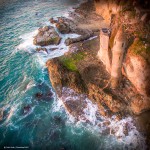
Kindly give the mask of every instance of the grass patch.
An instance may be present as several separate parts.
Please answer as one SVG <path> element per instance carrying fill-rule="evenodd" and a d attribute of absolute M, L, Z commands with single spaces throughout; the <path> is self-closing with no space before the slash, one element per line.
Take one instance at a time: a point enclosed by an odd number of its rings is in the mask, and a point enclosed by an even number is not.
<path fill-rule="evenodd" d="M 60 58 L 61 61 L 63 65 L 64 66 L 69 70 L 74 71 L 78 71 L 77 67 L 77 63 L 81 60 L 85 58 L 83 57 L 87 56 L 82 52 L 77 52 L 79 53 L 75 53 L 69 56 L 64 56 Z"/>
<path fill-rule="evenodd" d="M 131 46 L 130 48 L 131 52 L 132 52 L 137 55 L 142 55 L 143 54 L 150 55 L 150 46 L 145 43 L 148 41 L 143 40 L 145 39 L 140 38 L 135 41 L 134 42 Z"/>

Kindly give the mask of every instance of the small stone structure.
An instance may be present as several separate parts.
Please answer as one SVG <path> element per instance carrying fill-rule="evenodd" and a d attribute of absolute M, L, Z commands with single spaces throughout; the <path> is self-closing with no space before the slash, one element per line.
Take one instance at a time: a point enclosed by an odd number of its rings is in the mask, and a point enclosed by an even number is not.
<path fill-rule="evenodd" d="M 102 28 L 100 32 L 100 50 L 98 52 L 98 57 L 103 63 L 106 67 L 106 69 L 111 75 L 111 86 L 113 89 L 117 87 L 121 78 L 122 68 L 123 61 L 123 57 L 125 50 L 125 45 L 126 47 L 125 41 L 126 41 L 122 26 L 121 26 L 118 31 L 115 37 L 113 47 L 111 51 L 109 47 L 109 42 L 110 30 L 105 28 Z"/>
<path fill-rule="evenodd" d="M 111 64 L 110 59 L 109 55 L 110 57 L 109 52 L 109 37 L 110 33 L 109 29 L 105 28 L 102 28 L 100 32 L 100 50 L 98 51 L 98 55 L 97 55 L 98 57 L 103 63 L 106 67 L 106 69 L 109 73 L 110 72 Z"/>

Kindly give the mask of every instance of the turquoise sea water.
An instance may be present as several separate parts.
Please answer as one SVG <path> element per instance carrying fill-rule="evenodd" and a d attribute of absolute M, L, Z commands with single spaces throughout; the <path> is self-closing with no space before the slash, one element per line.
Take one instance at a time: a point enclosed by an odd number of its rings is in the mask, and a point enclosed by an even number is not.
<path fill-rule="evenodd" d="M 0 122 L 0 149 L 7 147 L 24 146 L 30 149 L 37 149 L 44 150 L 42 149 L 53 150 L 101 150 L 105 149 L 109 150 L 114 149 L 127 149 L 132 148 L 133 143 L 124 143 L 109 135 L 102 135 L 92 126 L 86 124 L 82 125 L 74 123 L 69 117 L 59 100 L 56 99 L 56 95 L 51 86 L 49 79 L 47 70 L 44 64 L 46 59 L 44 54 L 38 54 L 35 52 L 35 48 L 32 44 L 32 37 L 35 31 L 40 27 L 47 24 L 50 17 L 53 17 L 65 15 L 69 10 L 79 2 L 75 0 L 13 0 L 0 3 L 0 108 L 3 113 L 3 118 Z M 60 55 L 60 51 L 49 52 L 50 58 Z M 40 101 L 36 96 L 36 93 L 41 93 L 44 95 Z M 25 109 L 30 112 L 25 113 Z M 53 97 L 51 95 L 53 91 Z"/>

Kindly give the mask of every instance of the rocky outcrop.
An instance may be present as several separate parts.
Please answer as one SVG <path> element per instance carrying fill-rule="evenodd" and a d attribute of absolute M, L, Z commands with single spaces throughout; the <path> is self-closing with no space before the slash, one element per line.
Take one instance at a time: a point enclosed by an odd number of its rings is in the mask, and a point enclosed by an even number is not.
<path fill-rule="evenodd" d="M 67 111 L 78 119 L 82 117 L 85 122 L 88 120 L 82 116 L 83 109 L 86 109 L 87 105 L 85 101 L 86 98 L 97 104 L 99 113 L 104 116 L 111 117 L 115 114 L 117 121 L 124 117 L 130 115 L 140 116 L 150 110 L 150 83 L 149 77 L 150 73 L 150 69 L 149 36 L 149 26 L 144 23 L 148 18 L 143 8 L 142 12 L 137 10 L 137 5 L 132 11 L 133 2 L 131 1 L 113 1 L 95 0 L 96 12 L 101 15 L 105 20 L 98 19 L 96 15 L 86 13 L 80 9 L 70 15 L 74 17 L 74 21 L 67 18 L 58 18 L 58 21 L 50 20 L 53 22 L 61 24 L 67 24 L 70 30 L 64 31 L 64 33 L 76 33 L 81 35 L 80 37 L 66 40 L 66 45 L 69 45 L 69 51 L 63 56 L 49 60 L 47 64 L 49 75 L 52 85 L 62 102 Z M 100 20 L 97 27 L 96 21 L 92 21 L 88 18 L 92 17 Z M 90 2 L 89 4 L 80 6 L 80 7 L 88 9 Z M 80 15 L 76 14 L 76 12 L 80 12 Z M 68 92 L 73 89 L 73 92 Z"/>
<path fill-rule="evenodd" d="M 46 65 L 47 65 L 49 73 L 50 73 L 50 79 L 53 87 L 56 91 L 59 97 L 60 96 L 61 96 L 63 86 L 64 87 L 68 87 L 74 89 L 75 89 L 76 92 L 80 93 L 84 93 L 86 92 L 85 88 L 86 89 L 85 85 L 82 79 L 80 74 L 77 72 L 73 72 L 69 70 L 69 69 L 65 67 L 65 65 L 60 62 L 64 62 L 64 64 L 66 60 L 64 60 L 64 58 L 57 59 L 59 58 L 54 58 L 54 59 L 47 61 Z"/>
<path fill-rule="evenodd" d="M 122 69 L 122 73 L 129 79 L 136 88 L 140 94 L 142 94 L 145 98 L 149 97 L 149 88 L 150 90 L 149 78 L 150 70 L 149 72 L 150 65 L 149 61 L 150 53 L 149 54 L 150 44 L 149 46 L 150 41 L 147 39 L 150 39 L 149 28 L 148 26 L 149 22 L 148 18 L 149 14 L 147 11 L 149 7 L 149 3 L 145 5 L 145 2 L 141 3 L 137 1 L 133 2 L 129 0 L 127 2 L 123 1 L 111 1 L 95 0 L 96 12 L 101 15 L 102 15 L 105 20 L 110 26 L 111 32 L 110 36 L 106 36 L 101 32 L 100 37 L 101 35 L 100 44 L 100 49 L 98 52 L 98 57 L 105 65 L 108 72 L 111 73 L 112 79 L 119 75 L 121 80 L 121 77 L 118 72 L 118 68 Z M 115 56 L 115 49 L 118 51 L 122 49 L 121 46 L 114 48 L 116 43 L 120 42 L 117 38 L 118 29 L 122 25 L 126 35 L 127 41 L 124 39 L 121 44 L 124 48 L 122 56 Z M 122 59 L 122 63 L 117 62 L 117 59 Z M 117 87 L 116 83 L 112 81 L 115 87 Z M 143 24 L 146 19 L 147 23 L 145 25 Z M 106 7 L 106 11 L 103 11 Z M 116 79 L 113 81 L 117 81 Z M 104 47 L 105 44 L 105 49 Z"/>
<path fill-rule="evenodd" d="M 150 69 L 149 36 L 149 26 L 143 24 L 148 18 L 144 11 L 138 11 L 136 6 L 132 11 L 133 2 L 131 1 L 113 1 L 95 0 L 96 12 L 104 18 L 105 23 L 101 20 L 102 23 L 98 22 L 99 26 L 94 22 L 89 19 L 91 14 L 86 13 L 81 10 L 75 10 L 81 13 L 81 18 L 75 14 L 71 14 L 75 19 L 71 21 L 66 18 L 60 18 L 56 21 L 52 20 L 50 21 L 61 24 L 62 23 L 64 28 L 62 33 L 64 34 L 69 32 L 74 33 L 81 34 L 80 37 L 66 40 L 66 45 L 69 45 L 69 51 L 63 56 L 49 60 L 47 64 L 50 79 L 53 87 L 58 95 L 59 98 L 61 98 L 66 109 L 70 114 L 78 118 L 83 117 L 82 114 L 87 105 L 84 99 L 88 98 L 97 104 L 99 113 L 104 116 L 111 117 L 115 115 L 118 120 L 123 117 L 127 116 L 129 114 L 139 116 L 150 109 L 150 95 L 149 97 L 150 89 L 150 81 L 149 77 L 150 73 Z M 68 25 L 70 30 L 64 31 L 65 27 L 64 23 Z M 75 91 L 72 93 L 67 94 L 67 89 Z M 74 101 L 74 97 L 79 100 L 78 101 Z M 84 8 L 87 6 L 83 5 L 81 6 Z M 68 96 L 73 97 L 71 100 Z M 84 118 L 85 122 L 89 121 Z M 96 15 L 92 15 L 92 17 Z"/>
<path fill-rule="evenodd" d="M 58 23 L 64 23 L 68 22 L 69 27 L 71 32 L 77 32 L 81 31 L 81 37 L 73 39 L 67 39 L 66 43 L 70 48 L 69 52 L 64 56 L 50 60 L 47 63 L 48 68 L 52 85 L 60 97 L 62 94 L 62 88 L 66 87 L 74 89 L 78 93 L 86 93 L 90 99 L 97 103 L 99 107 L 100 112 L 105 116 L 110 116 L 114 114 L 122 115 L 130 113 L 139 114 L 145 111 L 150 109 L 150 104 L 149 106 L 150 98 L 148 97 L 149 89 L 149 81 L 148 77 L 149 73 L 148 61 L 143 61 L 141 66 L 136 62 L 132 64 L 132 67 L 134 64 L 134 78 L 129 77 L 131 73 L 131 62 L 131 53 L 129 49 L 132 49 L 131 45 L 135 43 L 133 43 L 134 38 L 131 33 L 131 29 L 126 22 L 126 26 L 120 23 L 127 19 L 126 14 L 120 16 L 116 15 L 111 18 L 111 30 L 106 29 L 102 29 L 100 33 L 100 42 L 98 34 L 96 39 L 89 39 L 89 37 L 95 35 L 94 31 L 81 28 L 77 30 L 76 26 L 79 24 L 74 25 L 73 21 L 68 21 L 68 19 L 62 18 L 58 18 Z M 114 5 L 109 5 L 109 9 L 113 6 L 111 14 L 117 14 L 123 7 L 121 3 L 119 7 L 114 2 Z M 144 60 L 148 60 L 148 55 L 145 56 L 148 47 L 142 55 L 140 55 Z M 138 26 L 134 31 L 134 32 L 138 31 Z M 133 57 L 139 58 L 139 56 L 135 55 Z M 118 19 L 122 16 L 122 20 Z M 137 61 L 141 61 L 141 59 L 137 59 Z M 129 17 L 130 12 L 127 12 Z M 143 70 L 138 69 L 143 67 Z M 91 30 L 92 28 L 91 24 L 90 26 Z M 87 38 L 81 38 L 88 36 Z M 127 33 L 122 32 L 123 30 Z M 72 50 L 74 48 L 77 50 Z M 118 30 L 120 26 L 120 30 Z M 124 37 L 126 34 L 126 38 Z M 135 74 L 139 74 L 138 76 Z"/>
<path fill-rule="evenodd" d="M 92 32 L 87 32 L 89 33 L 86 32 L 85 34 L 80 36 L 81 37 L 73 38 L 69 38 L 65 40 L 65 44 L 68 46 L 71 44 L 82 41 L 86 40 L 93 36 L 95 34 Z"/>
<path fill-rule="evenodd" d="M 103 63 L 106 67 L 106 69 L 113 77 L 112 70 L 117 76 L 118 72 L 118 68 L 122 69 L 122 74 L 120 77 L 121 82 L 115 86 L 119 91 L 122 87 L 123 92 L 122 95 L 126 93 L 122 99 L 128 104 L 131 111 L 138 116 L 136 116 L 137 120 L 137 125 L 140 131 L 145 134 L 147 145 L 150 145 L 149 136 L 150 138 L 150 128 L 148 119 L 150 107 L 150 77 L 149 79 L 150 71 L 150 32 L 149 28 L 150 20 L 150 12 L 149 14 L 150 3 L 147 1 L 129 1 L 131 0 L 125 1 L 111 1 L 95 0 L 96 12 L 101 15 L 105 19 L 106 23 L 110 25 L 109 29 L 111 30 L 111 34 L 105 38 L 101 33 L 102 38 L 100 40 L 100 45 L 105 44 L 106 48 L 105 50 L 100 46 L 100 49 L 98 53 L 98 57 Z M 119 64 L 117 61 L 121 57 L 114 57 L 114 48 L 115 44 L 120 41 L 117 38 L 117 33 L 120 26 L 123 26 L 125 32 L 126 38 L 122 42 L 123 46 L 125 46 L 123 52 L 124 53 L 123 58 L 121 55 L 122 63 Z M 128 79 L 130 84 L 124 84 L 124 79 L 123 75 Z M 113 69 L 113 65 L 115 65 L 116 69 Z M 107 39 L 104 43 L 103 39 Z M 121 51 L 121 46 L 120 49 L 115 49 Z M 120 86 L 123 82 L 123 86 L 121 87 Z M 112 91 L 118 91 L 116 89 Z M 123 77 L 121 80 L 121 76 Z M 128 89 L 125 88 L 128 87 Z M 124 44 L 125 41 L 125 45 Z"/>
<path fill-rule="evenodd" d="M 47 52 L 47 49 L 46 48 L 38 47 L 40 48 L 36 48 L 37 53 L 38 52 L 42 51 Z"/>
<path fill-rule="evenodd" d="M 114 1 L 104 0 L 95 0 L 95 3 L 96 13 L 102 16 L 107 23 L 109 24 L 111 23 L 112 15 L 112 14 L 116 14 L 122 9 L 121 5 L 118 4 L 119 2 L 119 1 L 115 0 Z M 120 0 L 120 2 L 120 4 L 121 2 Z"/>
<path fill-rule="evenodd" d="M 130 82 L 130 81 L 123 77 L 118 89 L 113 90 L 110 83 L 111 77 L 109 73 L 105 69 L 105 67 L 102 62 L 97 59 L 96 57 L 99 46 L 98 38 L 86 41 L 82 43 L 80 42 L 70 46 L 72 48 L 76 47 L 77 51 L 71 52 L 73 53 L 68 53 L 63 56 L 47 61 L 47 65 L 50 75 L 50 79 L 54 88 L 59 96 L 59 97 L 63 96 L 62 91 L 63 87 L 71 88 L 78 93 L 84 93 L 89 96 L 87 97 L 94 102 L 96 102 L 99 108 L 99 112 L 104 116 L 111 116 L 115 114 L 119 118 L 126 115 L 131 112 L 137 114 L 141 113 L 144 109 L 149 109 L 149 105 L 146 106 L 145 101 L 138 93 L 135 88 Z M 140 101 L 143 106 L 141 107 L 136 103 Z"/>
<path fill-rule="evenodd" d="M 39 28 L 38 34 L 34 37 L 33 44 L 36 45 L 42 46 L 53 45 L 57 45 L 59 44 L 61 39 L 57 32 L 55 31 L 54 27 L 50 26 L 46 26 L 42 28 Z"/>
<path fill-rule="evenodd" d="M 127 77 L 133 84 L 141 94 L 149 97 L 150 95 L 150 63 L 149 61 L 150 55 L 145 53 L 147 48 L 146 45 L 146 43 L 144 43 L 138 39 L 135 39 L 133 43 L 129 48 L 127 54 L 124 65 L 124 73 Z M 141 48 L 141 52 L 139 51 Z"/>
<path fill-rule="evenodd" d="M 67 24 L 63 22 L 58 22 L 57 24 L 56 22 L 56 27 L 60 33 L 65 34 L 69 33 L 70 32 L 70 28 L 69 28 L 68 24 Z"/>

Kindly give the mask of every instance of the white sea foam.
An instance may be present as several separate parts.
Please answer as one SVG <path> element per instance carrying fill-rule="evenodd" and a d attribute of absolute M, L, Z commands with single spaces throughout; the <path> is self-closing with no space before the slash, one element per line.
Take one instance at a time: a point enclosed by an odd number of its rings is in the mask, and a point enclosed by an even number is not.
<path fill-rule="evenodd" d="M 19 45 L 18 44 L 17 49 L 23 49 L 28 50 L 28 48 L 35 48 L 37 47 L 33 45 L 33 38 L 38 32 L 38 30 L 36 30 L 30 33 L 27 33 L 19 37 L 24 41 Z"/>
<path fill-rule="evenodd" d="M 100 115 L 100 119 L 97 119 L 97 115 L 98 109 L 96 105 L 91 102 L 87 97 L 85 100 L 87 104 L 83 111 L 85 113 L 79 119 L 76 123 L 77 126 L 82 125 L 82 123 L 85 123 L 85 117 L 89 122 L 86 123 L 88 128 L 89 126 L 91 131 L 92 130 L 98 130 L 99 133 L 102 133 L 106 128 L 110 128 L 110 135 L 116 136 L 120 142 L 122 142 L 128 145 L 132 143 L 132 147 L 133 149 L 138 145 L 141 149 L 145 149 L 144 144 L 144 139 L 138 131 L 134 125 L 132 117 L 130 116 L 119 121 L 118 121 L 114 119 L 116 117 L 109 118 L 105 118 L 101 116 Z M 48 53 L 43 52 L 37 53 L 36 57 L 38 62 L 43 66 L 44 66 L 46 61 L 49 59 L 63 55 L 64 53 L 68 51 L 68 47 L 64 44 L 65 39 L 69 38 L 68 37 L 72 38 L 80 36 L 76 34 L 69 34 L 63 35 L 59 33 L 59 34 L 62 38 L 61 44 L 57 45 L 46 46 L 44 47 L 48 49 Z M 33 37 L 37 34 L 38 30 L 33 31 L 33 32 L 26 34 L 22 36 L 21 37 L 23 41 L 17 48 L 17 49 L 26 50 L 31 53 L 30 49 L 36 49 L 34 48 L 38 47 L 33 45 Z M 62 110 L 64 110 L 63 103 L 61 99 L 59 100 L 55 100 L 53 104 L 52 111 L 54 112 Z M 68 122 L 75 122 L 76 120 L 74 117 L 67 112 L 68 116 Z M 126 136 L 123 131 L 124 128 L 127 123 L 128 125 L 128 135 Z M 11 118 L 15 109 L 12 108 L 12 109 L 9 116 L 8 115 L 8 122 Z M 107 127 L 103 124 L 107 121 L 111 122 L 110 123 Z M 76 100 L 78 100 L 78 96 L 74 97 L 71 97 L 71 99 Z M 66 97 L 66 101 L 70 101 L 70 97 Z M 69 91 L 67 92 L 74 92 L 70 89 L 66 89 L 64 89 Z M 67 14 L 66 12 L 65 17 L 69 17 L 68 12 Z M 50 50 L 53 48 L 57 48 L 56 50 L 52 51 Z M 80 4 L 85 2 L 86 0 L 84 1 L 82 0 Z M 46 22 L 46 25 L 49 25 L 49 22 Z M 97 38 L 93 36 L 90 40 L 93 38 Z M 30 85 L 26 87 L 28 88 L 29 87 L 30 89 Z M 74 11 L 72 8 L 70 11 Z"/>
<path fill-rule="evenodd" d="M 57 31 L 59 35 L 62 39 L 59 45 L 55 45 L 43 46 L 44 49 L 45 47 L 48 51 L 48 53 L 43 51 L 38 52 L 35 54 L 36 58 L 34 59 L 37 59 L 37 64 L 38 62 L 41 66 L 45 66 L 46 61 L 50 59 L 64 55 L 68 50 L 68 46 L 65 45 L 65 40 L 68 38 L 75 38 L 81 36 L 77 34 L 64 34 L 66 35 L 60 34 L 57 30 L 56 28 L 56 32 Z M 37 47 L 38 47 L 40 46 L 35 46 L 33 43 L 33 39 L 35 35 L 36 35 L 38 30 L 36 30 L 30 33 L 28 33 L 20 37 L 24 40 L 18 47 L 17 45 L 17 49 L 29 51 L 27 52 L 32 53 L 34 49 L 34 53 Z M 54 48 L 55 48 L 55 50 L 50 50 Z"/>
<path fill-rule="evenodd" d="M 43 46 L 44 49 L 45 47 L 48 51 L 48 53 L 44 52 L 39 52 L 35 55 L 38 63 L 42 66 L 44 67 L 47 60 L 64 55 L 68 50 L 68 46 L 65 45 L 65 40 L 68 38 L 75 38 L 81 36 L 77 34 L 63 34 L 59 33 L 56 27 L 48 21 L 44 23 L 46 24 L 44 25 L 50 25 L 54 27 L 56 31 L 62 39 L 60 44 L 58 45 Z M 28 33 L 27 33 L 19 37 L 24 41 L 22 43 L 17 46 L 17 50 L 24 50 L 30 53 L 35 52 L 35 49 L 40 46 L 35 46 L 33 43 L 34 36 L 38 33 L 38 29 L 32 32 Z M 75 11 L 73 10 L 76 10 L 71 7 L 66 10 L 66 13 L 63 14 L 63 16 L 68 18 L 69 17 L 69 13 Z M 76 7 L 79 7 L 79 5 L 87 1 L 85 0 L 80 0 Z M 54 50 L 50 50 L 54 48 L 57 48 Z M 60 16 L 56 16 L 54 18 L 58 17 Z"/>
<path fill-rule="evenodd" d="M 99 36 L 94 36 L 90 38 L 86 41 L 91 40 L 92 40 L 98 37 Z"/>
<path fill-rule="evenodd" d="M 10 121 L 15 112 L 17 111 L 19 104 L 14 104 L 16 105 L 12 105 L 6 120 L 5 123 L 6 124 Z"/>
<path fill-rule="evenodd" d="M 53 102 L 52 111 L 54 112 L 61 111 L 59 110 L 63 109 L 63 105 L 62 101 L 54 99 L 56 100 Z"/>
<path fill-rule="evenodd" d="M 28 90 L 33 87 L 37 85 L 32 81 L 31 81 L 27 84 L 26 89 L 27 90 Z"/>
<path fill-rule="evenodd" d="M 108 118 L 102 116 L 98 113 L 98 109 L 97 105 L 92 103 L 88 98 L 85 98 L 84 100 L 86 104 L 84 108 L 83 109 L 83 113 L 79 115 L 81 116 L 79 117 L 77 117 L 78 119 L 74 116 L 73 116 L 66 110 L 68 116 L 68 120 L 67 123 L 72 123 L 76 125 L 78 127 L 83 127 L 92 132 L 95 132 L 96 130 L 96 133 L 102 134 L 106 132 L 106 130 L 109 131 L 108 135 L 115 137 L 116 137 L 116 141 L 125 145 L 128 146 L 129 149 L 134 149 L 138 147 L 139 148 L 143 150 L 146 149 L 145 144 L 145 140 L 144 138 L 137 129 L 135 125 L 134 126 L 134 121 L 132 117 L 130 116 L 118 121 L 115 116 Z M 61 97 L 58 102 L 57 107 L 57 111 L 64 106 L 65 109 L 65 102 L 72 101 L 79 101 L 83 95 L 78 95 L 71 89 L 67 88 L 63 88 L 62 93 L 64 93 L 65 96 Z M 127 130 L 126 134 L 125 131 L 125 130 Z M 86 126 L 85 124 L 86 122 Z"/>

